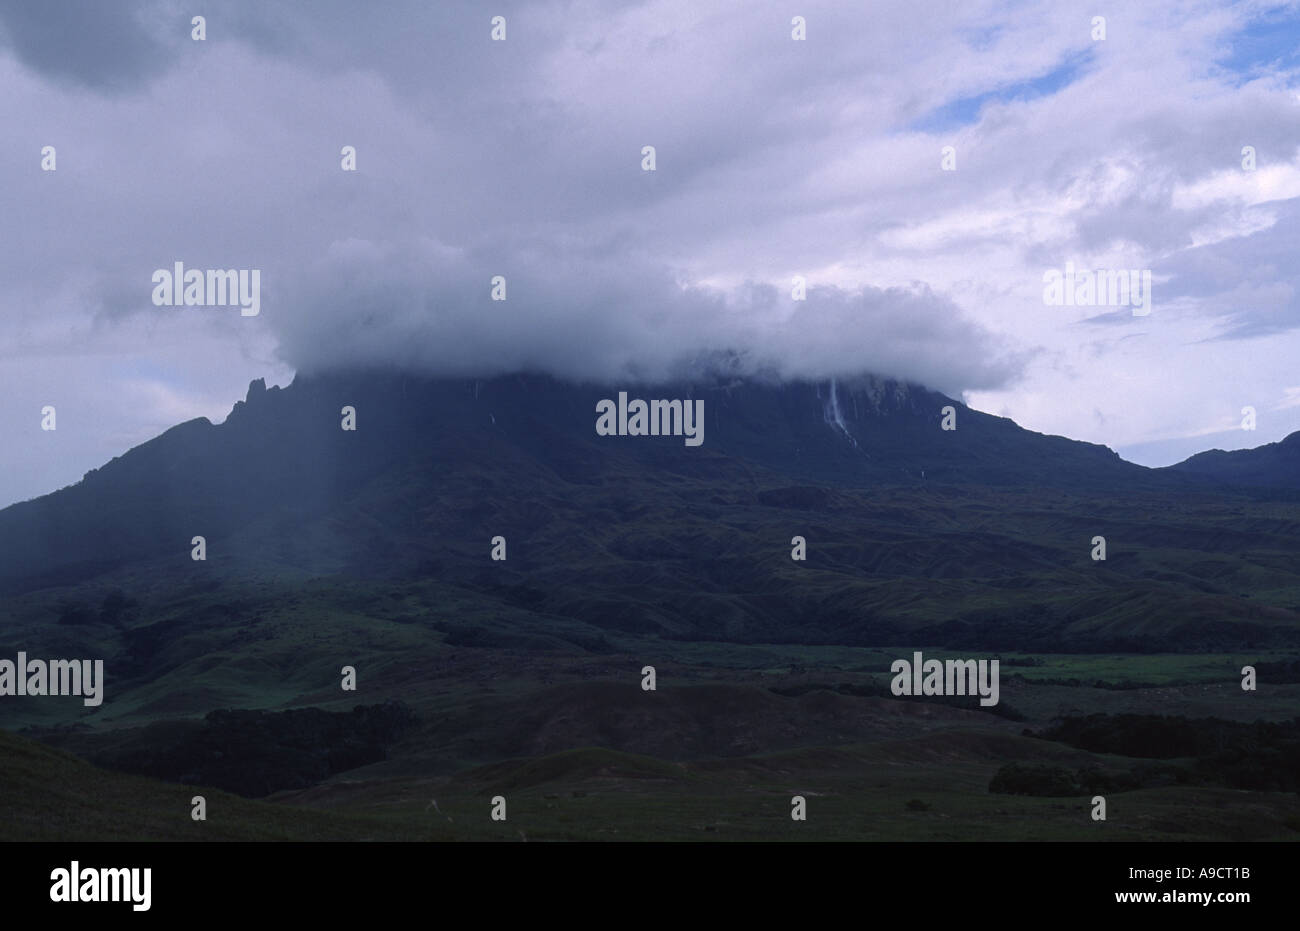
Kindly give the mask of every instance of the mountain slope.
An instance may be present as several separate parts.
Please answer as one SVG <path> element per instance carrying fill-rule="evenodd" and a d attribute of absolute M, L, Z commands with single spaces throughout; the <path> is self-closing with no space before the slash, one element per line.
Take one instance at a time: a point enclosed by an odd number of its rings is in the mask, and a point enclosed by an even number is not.
<path fill-rule="evenodd" d="M 925 641 L 996 649 L 1085 650 L 1233 649 L 1300 642 L 1300 579 L 1295 558 L 1300 507 L 1201 492 L 1199 479 L 1129 465 L 1103 447 L 1035 434 L 917 387 L 864 378 L 851 383 L 671 385 L 630 391 L 633 397 L 704 398 L 704 443 L 691 448 L 681 436 L 599 436 L 595 431 L 597 402 L 618 391 L 520 375 L 487 381 L 427 381 L 360 374 L 301 380 L 281 392 L 255 384 L 224 424 L 186 423 L 99 469 L 71 488 L 0 511 L 0 584 L 18 599 L 0 629 L 38 631 L 44 643 L 80 643 L 92 632 L 116 671 L 147 684 L 224 649 L 236 663 L 261 619 L 299 603 L 307 579 L 328 578 L 315 627 L 352 629 L 353 613 L 374 616 L 376 599 L 409 591 L 450 642 L 499 648 L 610 650 L 609 637 L 858 645 Z M 239 694 L 246 672 L 232 672 L 212 694 Z M 356 409 L 357 431 L 339 428 L 344 407 Z M 195 535 L 206 537 L 207 560 L 190 558 Z M 1109 541 L 1106 561 L 1091 558 L 1097 535 Z M 940 428 L 945 406 L 955 409 L 956 431 Z M 497 537 L 507 541 L 504 561 L 490 557 Z M 791 559 L 796 537 L 804 538 L 806 560 Z M 140 617 L 122 615 L 131 603 L 144 604 Z"/>
<path fill-rule="evenodd" d="M 1300 488 L 1300 430 L 1277 442 L 1251 449 L 1232 451 L 1212 450 L 1196 454 L 1181 462 L 1167 468 L 1171 471 L 1190 475 L 1224 484 L 1244 486 L 1266 486 L 1294 489 Z"/>
<path fill-rule="evenodd" d="M 544 377 L 507 377 L 486 381 L 428 381 L 363 375 L 298 380 L 283 392 L 256 381 L 221 426 L 201 419 L 183 424 L 111 461 L 69 488 L 0 511 L 0 588 L 23 589 L 63 582 L 160 554 L 185 552 L 195 534 L 216 542 L 257 520 L 282 528 L 330 513 L 377 483 L 416 469 L 432 483 L 449 470 L 476 468 L 510 473 L 506 485 L 543 481 L 575 491 L 612 475 L 649 481 L 727 479 L 744 487 L 763 477 L 773 484 L 812 480 L 854 488 L 935 483 L 1087 488 L 1143 480 L 1146 470 L 1124 462 L 1106 448 L 1033 433 L 921 388 L 869 379 L 843 384 L 661 386 L 631 391 L 632 398 L 704 398 L 704 445 L 688 448 L 681 437 L 601 437 L 595 431 L 597 400 L 618 397 L 615 389 L 565 385 Z M 485 485 L 459 503 L 466 512 L 487 507 L 500 489 Z M 353 433 L 340 428 L 342 407 L 356 408 L 359 428 Z M 941 410 L 949 404 L 957 411 L 957 430 L 940 429 Z"/>

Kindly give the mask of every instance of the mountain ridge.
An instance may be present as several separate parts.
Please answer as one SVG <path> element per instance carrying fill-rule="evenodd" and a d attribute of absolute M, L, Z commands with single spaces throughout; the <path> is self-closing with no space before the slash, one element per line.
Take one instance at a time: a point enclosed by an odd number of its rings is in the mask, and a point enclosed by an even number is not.
<path fill-rule="evenodd" d="M 563 383 L 547 376 L 514 375 L 488 379 L 429 379 L 356 372 L 348 375 L 298 376 L 289 387 L 268 389 L 259 378 L 219 425 L 200 417 L 177 425 L 106 463 L 64 489 L 0 510 L 0 583 L 62 566 L 100 567 L 130 553 L 156 553 L 155 538 L 221 537 L 258 513 L 320 514 L 399 462 L 429 456 L 446 464 L 488 455 L 510 458 L 522 470 L 548 469 L 566 483 L 589 484 L 611 460 L 634 461 L 648 469 L 696 475 L 723 467 L 719 457 L 757 466 L 796 481 L 822 481 L 853 486 L 920 482 L 1089 484 L 1090 470 L 1111 468 L 1130 477 L 1145 473 L 1105 447 L 1034 433 L 921 387 L 885 379 L 773 384 L 717 380 L 631 389 L 646 397 L 704 397 L 706 429 L 703 448 L 683 450 L 679 439 L 660 437 L 597 437 L 595 401 L 617 389 Z M 355 433 L 339 428 L 345 405 L 359 412 Z M 957 413 L 957 430 L 940 429 L 941 411 L 949 405 Z"/>
<path fill-rule="evenodd" d="M 1248 449 L 1229 451 L 1218 449 L 1203 451 L 1166 468 L 1173 471 L 1209 479 L 1225 484 L 1256 487 L 1265 486 L 1288 488 L 1300 488 L 1300 430 L 1290 434 L 1279 441 Z"/>
<path fill-rule="evenodd" d="M 191 420 L 128 452 L 63 491 L 0 511 L 0 590 L 97 603 L 116 595 L 178 605 L 211 586 L 272 584 L 288 593 L 311 578 L 404 591 L 460 606 L 438 622 L 450 640 L 470 644 L 576 646 L 600 653 L 609 635 L 687 640 L 864 644 L 911 641 L 922 628 L 934 643 L 1149 650 L 1154 632 L 1180 631 L 1180 646 L 1292 642 L 1300 613 L 1293 576 L 1277 555 L 1294 549 L 1300 522 L 1292 505 L 1225 492 L 1202 477 L 1138 467 L 1102 446 L 1037 434 L 918 386 L 878 379 L 786 384 L 711 380 L 629 389 L 634 396 L 704 400 L 704 445 L 687 446 L 682 436 L 600 436 L 597 405 L 618 390 L 528 374 L 484 379 L 427 379 L 364 372 L 301 377 L 279 391 L 256 380 L 223 424 Z M 180 609 L 165 611 L 155 629 L 113 634 L 128 669 L 143 669 L 170 638 L 203 625 Z M 51 621 L 79 623 L 95 611 L 54 606 Z M 1098 535 L 1110 542 L 1106 560 L 1091 557 Z M 806 561 L 791 559 L 795 537 L 807 540 Z M 223 602 L 205 608 L 219 621 L 235 609 Z M 190 558 L 196 536 L 205 537 L 206 560 Z M 342 429 L 345 407 L 355 410 L 356 431 Z M 957 429 L 941 428 L 947 406 Z"/>

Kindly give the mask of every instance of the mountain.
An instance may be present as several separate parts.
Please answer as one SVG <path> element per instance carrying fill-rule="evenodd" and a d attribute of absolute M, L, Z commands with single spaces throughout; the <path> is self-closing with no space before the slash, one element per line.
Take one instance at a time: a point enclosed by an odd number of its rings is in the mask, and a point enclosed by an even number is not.
<path fill-rule="evenodd" d="M 1300 430 L 1277 442 L 1251 449 L 1232 451 L 1212 450 L 1196 454 L 1181 462 L 1166 468 L 1177 472 L 1224 484 L 1242 486 L 1267 486 L 1277 488 L 1300 489 Z"/>
<path fill-rule="evenodd" d="M 456 508 L 465 514 L 490 512 L 528 483 L 549 485 L 556 494 L 582 491 L 615 476 L 650 480 L 732 480 L 738 488 L 811 480 L 854 489 L 932 483 L 1079 488 L 1139 480 L 1145 470 L 1124 462 L 1105 447 L 1038 435 L 919 387 L 875 379 L 792 385 L 744 383 L 657 386 L 631 390 L 630 397 L 704 400 L 703 444 L 688 448 L 681 438 L 597 436 L 596 401 L 618 398 L 615 388 L 566 385 L 544 377 L 509 377 L 483 381 L 430 380 L 357 375 L 299 379 L 283 392 L 256 380 L 223 424 L 188 421 L 92 471 L 74 486 L 0 511 L 0 586 L 18 588 L 85 576 L 144 557 L 185 550 L 196 533 L 217 542 L 256 521 L 282 528 L 334 512 L 375 492 L 370 485 L 421 470 L 430 484 L 411 493 L 427 498 L 438 475 L 474 471 L 480 476 Z M 356 408 L 358 429 L 353 433 L 340 428 L 342 407 Z M 941 411 L 949 405 L 956 411 L 956 430 L 941 430 Z M 368 541 L 390 551 L 397 539 Z M 502 476 L 499 486 L 487 484 L 489 473 Z"/>
<path fill-rule="evenodd" d="M 1126 792 L 1125 811 L 1146 811 L 1122 836 L 1286 837 L 1300 819 L 1287 787 L 1295 731 L 1252 724 L 1295 717 L 1300 619 L 1300 501 L 1195 475 L 1132 466 L 1106 448 L 1034 433 L 921 387 L 872 378 L 789 384 L 721 379 L 655 386 L 574 385 L 535 375 L 452 381 L 360 372 L 299 377 L 284 390 L 254 382 L 223 424 L 188 421 L 93 471 L 72 487 L 0 511 L 0 657 L 101 658 L 105 701 L 90 708 L 78 696 L 0 695 L 0 725 L 46 746 L 0 733 L 0 820 L 44 837 L 189 836 L 188 801 L 202 785 L 226 836 L 540 838 L 707 838 L 753 822 L 752 838 L 786 836 L 790 795 L 816 786 L 818 837 L 1029 837 L 1083 837 L 1088 813 L 1028 796 Z M 918 649 L 928 657 L 1001 657 L 1001 703 L 985 708 L 974 695 L 899 698 L 890 691 L 890 664 Z M 597 411 L 623 391 L 633 398 L 703 401 L 703 443 L 680 436 L 600 435 Z M 1252 747 L 1251 759 L 1145 760 L 1149 733 L 1196 732 L 1212 716 L 1219 732 Z M 132 816 L 116 826 L 64 797 L 97 780 Z M 498 792 L 511 796 L 509 827 L 486 817 L 485 801 Z M 1061 717 L 1097 748 L 1041 736 Z M 1242 691 L 1240 669 L 1257 668 L 1259 692 Z M 269 801 L 236 806 L 219 789 Z M 657 691 L 642 688 L 645 667 L 657 668 Z M 192 559 L 194 536 L 206 538 L 206 560 Z M 35 825 L 31 810 L 66 811 Z"/>
<path fill-rule="evenodd" d="M 107 464 L 68 489 L 0 511 L 0 585 L 12 595 L 45 592 L 47 621 L 120 623 L 121 607 L 147 587 L 164 601 L 197 586 L 266 582 L 287 587 L 312 578 L 437 586 L 421 596 L 460 607 L 439 628 L 458 643 L 609 649 L 610 635 L 728 641 L 868 644 L 914 640 L 996 648 L 1156 650 L 1173 631 L 1183 649 L 1294 642 L 1300 602 L 1295 564 L 1276 555 L 1295 551 L 1300 512 L 1210 494 L 1195 477 L 1130 465 L 1104 447 L 1034 433 L 923 388 L 876 378 L 789 384 L 722 380 L 626 388 L 630 397 L 703 400 L 703 443 L 693 447 L 681 436 L 601 436 L 596 431 L 598 402 L 618 399 L 619 387 L 565 384 L 540 375 L 449 381 L 355 373 L 301 378 L 282 391 L 254 382 L 223 424 L 191 420 Z M 193 617 L 168 615 L 171 628 L 123 633 L 121 663 L 142 675 Z M 1108 540 L 1107 560 L 1092 559 L 1095 536 Z M 191 559 L 193 537 L 206 540 L 207 560 Z M 795 536 L 806 540 L 807 560 L 791 559 Z M 355 410 L 356 431 L 341 429 L 344 407 Z M 489 556 L 496 537 L 506 540 L 505 561 Z M 944 408 L 951 408 L 955 429 L 943 430 Z"/>

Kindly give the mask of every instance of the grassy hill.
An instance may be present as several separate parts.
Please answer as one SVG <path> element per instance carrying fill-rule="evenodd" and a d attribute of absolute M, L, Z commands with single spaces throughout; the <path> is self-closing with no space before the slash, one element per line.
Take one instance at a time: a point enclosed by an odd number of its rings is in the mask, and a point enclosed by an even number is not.
<path fill-rule="evenodd" d="M 172 784 L 101 770 L 71 755 L 0 730 L 0 841 L 260 840 L 358 840 L 382 837 L 386 839 L 432 840 L 444 837 L 437 823 L 405 826 L 399 821 L 377 822 L 364 816 L 317 811 L 247 800 L 218 791 Z M 206 797 L 207 821 L 193 821 L 191 800 L 196 794 Z"/>

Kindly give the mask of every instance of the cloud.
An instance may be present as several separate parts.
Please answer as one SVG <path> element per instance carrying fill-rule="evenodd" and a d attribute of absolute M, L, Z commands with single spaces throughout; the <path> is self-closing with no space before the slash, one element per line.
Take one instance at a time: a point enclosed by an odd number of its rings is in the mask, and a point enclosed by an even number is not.
<path fill-rule="evenodd" d="M 102 396 L 132 398 L 132 436 L 182 410 L 219 411 L 262 374 L 283 383 L 295 369 L 376 363 L 451 374 L 531 367 L 577 378 L 650 378 L 721 360 L 750 372 L 791 377 L 869 371 L 924 383 L 991 410 L 1011 409 L 1031 428 L 1122 446 L 1196 434 L 1292 385 L 1300 338 L 1295 262 L 1300 161 L 1294 6 L 1162 0 L 1101 12 L 1088 3 L 973 0 L 921 17 L 913 0 L 858 4 L 811 0 L 794 12 L 777 2 L 546 0 L 488 10 L 471 0 L 279 3 L 238 0 L 194 12 L 171 0 L 40 4 L 0 1 L 0 118 L 14 140 L 0 151 L 8 239 L 0 257 L 0 360 L 19 379 L 38 361 L 81 430 L 96 431 Z M 1072 261 L 1077 268 L 1151 268 L 1156 288 L 1150 317 L 1042 304 L 1042 272 Z M 150 273 L 179 260 L 192 268 L 260 268 L 262 316 L 151 305 Z M 58 146 L 58 171 L 39 171 L 42 146 Z M 491 14 L 507 16 L 508 40 L 490 41 Z M 358 172 L 340 171 L 341 146 L 357 146 Z M 191 42 L 189 18 L 207 16 L 207 42 Z M 489 300 L 491 276 L 507 277 L 509 300 Z M 641 172 L 641 146 L 657 147 L 658 171 Z M 1091 41 L 1091 16 L 1108 15 L 1107 40 Z M 130 387 L 147 359 L 157 391 Z M 807 18 L 807 41 L 790 40 L 793 12 Z M 940 148 L 955 146 L 958 170 L 940 171 Z M 792 277 L 808 279 L 808 301 L 790 300 Z M 1240 168 L 1244 144 L 1258 150 L 1256 173 Z M 1258 438 L 1277 440 L 1282 420 L 1265 420 Z M 121 439 L 105 425 L 91 450 Z M 129 372 L 105 363 L 115 353 L 132 358 Z M 41 475 L 35 451 L 24 475 Z"/>
<path fill-rule="evenodd" d="M 22 63 L 58 84 L 112 95 L 139 89 L 168 68 L 175 57 L 174 41 L 168 41 L 167 29 L 170 24 L 176 37 L 189 35 L 189 19 L 173 12 L 169 18 L 161 4 L 123 4 L 99 2 L 95 0 L 62 0 L 38 4 L 23 0 L 0 0 L 0 43 L 7 45 Z"/>
<path fill-rule="evenodd" d="M 966 318 L 953 303 L 925 287 L 846 290 L 833 286 L 812 286 L 802 301 L 770 284 L 753 282 L 729 291 L 689 282 L 653 261 L 567 244 L 523 243 L 507 256 L 491 250 L 466 250 L 431 240 L 397 244 L 351 239 L 336 242 L 301 285 L 292 289 L 275 324 L 284 357 L 297 369 L 316 370 L 353 366 L 382 366 L 453 375 L 486 375 L 539 370 L 573 380 L 663 380 L 684 375 L 726 359 L 731 373 L 812 379 L 869 372 L 913 380 L 944 390 L 1002 386 L 1024 361 Z M 492 300 L 490 285 L 496 275 L 504 278 L 505 301 Z"/>

